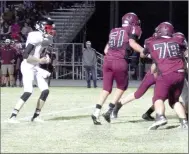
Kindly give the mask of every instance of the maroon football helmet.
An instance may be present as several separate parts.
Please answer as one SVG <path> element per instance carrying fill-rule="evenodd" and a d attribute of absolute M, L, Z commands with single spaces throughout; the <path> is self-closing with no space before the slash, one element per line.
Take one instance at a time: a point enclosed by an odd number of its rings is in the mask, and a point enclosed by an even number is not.
<path fill-rule="evenodd" d="M 140 26 L 140 21 L 138 17 L 135 13 L 130 12 L 130 13 L 125 14 L 122 18 L 122 26 L 126 25 L 139 26 Z"/>
<path fill-rule="evenodd" d="M 157 32 L 157 36 L 172 36 L 174 32 L 174 28 L 172 24 L 168 22 L 162 22 L 162 24 L 161 22 L 155 30 Z"/>
<path fill-rule="evenodd" d="M 180 32 L 177 32 L 173 34 L 173 37 L 176 37 L 185 38 L 184 34 Z"/>
<path fill-rule="evenodd" d="M 183 39 L 184 40 L 184 44 L 188 50 L 188 43 L 186 39 L 184 34 L 180 32 L 177 32 L 173 34 L 173 37 L 177 37 Z"/>

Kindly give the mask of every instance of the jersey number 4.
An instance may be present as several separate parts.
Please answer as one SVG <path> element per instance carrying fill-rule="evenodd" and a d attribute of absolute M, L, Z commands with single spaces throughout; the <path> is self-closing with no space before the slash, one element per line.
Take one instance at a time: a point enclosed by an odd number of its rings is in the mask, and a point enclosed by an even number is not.
<path fill-rule="evenodd" d="M 154 50 L 158 50 L 159 52 L 159 59 L 161 59 L 167 57 L 172 57 L 181 56 L 180 49 L 179 50 L 179 45 L 177 43 L 171 42 L 167 42 L 169 43 L 164 43 L 154 44 L 153 46 Z M 168 51 L 168 55 L 167 53 Z"/>
<path fill-rule="evenodd" d="M 116 48 L 115 47 L 119 48 L 122 47 L 123 43 L 124 36 L 125 32 L 124 30 L 119 30 L 121 31 L 113 32 L 110 34 L 109 46 L 112 48 Z"/>

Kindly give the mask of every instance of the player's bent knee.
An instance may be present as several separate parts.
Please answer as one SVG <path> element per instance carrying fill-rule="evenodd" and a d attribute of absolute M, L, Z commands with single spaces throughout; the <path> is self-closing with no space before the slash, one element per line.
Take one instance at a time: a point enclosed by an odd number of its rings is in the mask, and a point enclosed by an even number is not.
<path fill-rule="evenodd" d="M 40 97 L 41 100 L 46 101 L 47 98 L 49 94 L 49 89 L 45 89 L 47 90 L 43 90 Z"/>
<path fill-rule="evenodd" d="M 123 91 L 125 91 L 127 88 L 127 86 L 117 86 L 117 89 L 119 89 Z"/>
<path fill-rule="evenodd" d="M 112 90 L 112 88 L 104 88 L 102 89 L 110 93 L 108 94 L 111 94 Z"/>
<path fill-rule="evenodd" d="M 24 92 L 22 96 L 20 97 L 25 103 L 31 95 L 33 93 L 28 92 Z"/>
<path fill-rule="evenodd" d="M 137 92 L 135 92 L 134 95 L 135 99 L 139 99 L 142 95 L 141 93 Z"/>
<path fill-rule="evenodd" d="M 177 103 L 175 102 L 179 102 L 179 99 L 174 99 L 170 100 L 169 98 L 168 103 L 169 101 L 169 106 L 173 109 L 175 104 Z M 182 104 L 182 103 L 181 102 L 181 104 Z"/>
<path fill-rule="evenodd" d="M 152 100 L 154 105 L 156 101 L 160 100 L 164 102 L 166 99 L 167 98 L 161 97 L 153 97 Z"/>

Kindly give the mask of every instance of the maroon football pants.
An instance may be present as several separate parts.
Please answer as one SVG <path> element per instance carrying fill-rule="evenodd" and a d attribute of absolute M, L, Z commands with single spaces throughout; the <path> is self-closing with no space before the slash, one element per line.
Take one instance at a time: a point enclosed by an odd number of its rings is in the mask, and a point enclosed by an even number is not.
<path fill-rule="evenodd" d="M 169 104 L 172 108 L 174 104 L 179 101 L 179 98 L 181 94 L 183 88 L 184 82 L 184 73 L 174 72 L 173 72 L 166 75 L 161 75 L 157 77 L 156 82 L 155 88 L 154 91 L 153 103 L 158 100 L 166 101 L 164 100 L 168 99 L 169 103 Z"/>
<path fill-rule="evenodd" d="M 118 59 L 110 60 L 106 58 L 104 59 L 103 70 L 103 90 L 105 90 L 111 93 L 113 85 L 113 81 L 115 80 L 116 82 L 117 88 L 122 90 L 126 90 L 128 86 L 128 65 L 125 59 Z"/>
<path fill-rule="evenodd" d="M 155 78 L 153 73 L 152 75 L 150 71 L 148 71 L 145 76 L 137 90 L 134 94 L 135 98 L 138 99 L 144 95 L 146 91 L 150 88 L 150 86 L 154 85 L 156 83 Z"/>

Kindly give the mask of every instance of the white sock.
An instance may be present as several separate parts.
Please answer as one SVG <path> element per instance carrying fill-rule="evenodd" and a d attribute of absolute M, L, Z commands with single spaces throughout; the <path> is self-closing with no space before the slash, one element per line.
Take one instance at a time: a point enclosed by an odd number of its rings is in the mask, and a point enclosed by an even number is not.
<path fill-rule="evenodd" d="M 101 109 L 96 108 L 93 114 L 94 116 L 99 117 L 100 115 Z"/>
<path fill-rule="evenodd" d="M 19 99 L 15 107 L 15 109 L 20 110 L 24 104 L 25 102 L 21 99 Z"/>

